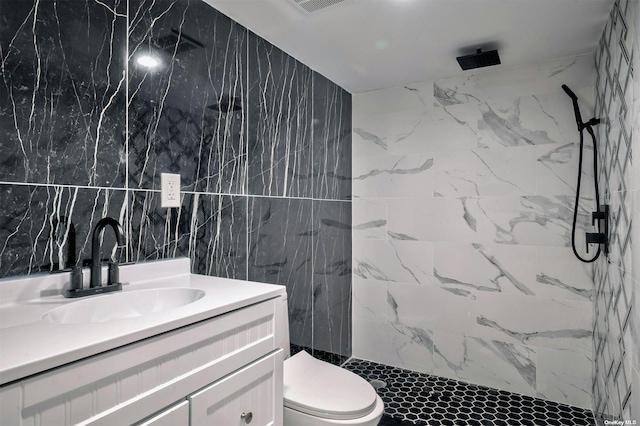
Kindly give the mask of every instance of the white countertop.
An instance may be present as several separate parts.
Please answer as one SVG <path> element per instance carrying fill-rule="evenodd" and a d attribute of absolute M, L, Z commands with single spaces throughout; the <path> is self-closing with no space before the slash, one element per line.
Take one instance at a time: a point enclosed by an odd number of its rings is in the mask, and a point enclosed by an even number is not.
<path fill-rule="evenodd" d="M 69 273 L 35 275 L 30 277 L 0 280 L 0 385 L 4 384 L 109 350 L 282 295 L 286 294 L 284 286 L 189 274 L 189 259 L 174 259 L 124 266 L 120 268 L 121 281 L 125 283 L 123 292 L 152 288 L 169 287 L 189 287 L 204 290 L 206 295 L 195 302 L 167 311 L 134 318 L 128 318 L 99 323 L 77 324 L 60 324 L 43 321 L 42 317 L 47 311 L 62 305 L 95 297 L 107 297 L 120 292 L 74 299 L 65 299 L 60 292 L 69 279 Z M 88 281 L 89 270 L 85 268 L 84 279 Z"/>

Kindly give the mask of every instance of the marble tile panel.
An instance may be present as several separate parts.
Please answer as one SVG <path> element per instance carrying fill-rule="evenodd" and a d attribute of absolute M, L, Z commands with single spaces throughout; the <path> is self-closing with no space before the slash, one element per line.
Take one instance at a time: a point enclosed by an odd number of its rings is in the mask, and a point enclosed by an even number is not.
<path fill-rule="evenodd" d="M 630 360 L 626 357 L 620 365 L 615 365 L 610 374 L 609 380 L 607 384 L 607 392 L 610 400 L 612 412 L 616 419 L 624 419 L 629 418 L 631 409 L 629 402 L 631 398 L 633 374 L 631 371 Z"/>
<path fill-rule="evenodd" d="M 628 273 L 612 265 L 610 276 L 613 293 L 613 297 L 608 307 L 609 309 L 608 314 L 609 318 L 608 327 L 608 331 L 612 340 L 617 340 L 621 352 L 630 352 L 633 345 L 632 340 L 633 325 L 634 310 L 633 301 L 634 281 Z"/>
<path fill-rule="evenodd" d="M 633 292 L 633 303 L 632 316 L 630 319 L 630 332 L 632 353 L 631 358 L 632 362 L 636 369 L 636 372 L 640 371 L 640 313 L 638 308 L 640 301 L 640 281 L 633 279 L 631 283 L 633 287 L 632 294 Z"/>
<path fill-rule="evenodd" d="M 135 262 L 178 257 L 189 257 L 191 237 L 190 233 L 192 212 L 194 201 L 194 194 L 181 193 L 181 208 L 161 208 L 161 198 L 159 192 L 149 191 L 131 191 L 129 195 L 130 211 L 130 219 L 127 224 L 127 231 L 130 236 L 130 259 Z M 200 235 L 193 234 L 193 241 L 204 240 L 205 236 L 203 231 Z"/>
<path fill-rule="evenodd" d="M 477 292 L 478 331 L 477 336 L 485 339 L 498 340 L 510 343 L 516 343 L 552 349 L 561 349 L 583 354 L 589 354 L 591 350 L 592 326 L 592 317 L 591 302 L 565 299 L 534 298 L 516 295 L 487 292 Z"/>
<path fill-rule="evenodd" d="M 607 192 L 612 192 L 625 190 L 628 183 L 624 180 L 628 175 L 629 170 L 625 169 L 626 161 L 624 157 L 627 151 L 626 145 L 625 134 L 622 130 L 622 123 L 626 125 L 620 116 L 612 116 L 609 124 L 605 125 L 604 136 L 599 139 L 598 151 L 603 151 L 602 160 L 598 165 L 599 168 L 604 168 L 603 172 L 606 177 L 605 183 Z"/>
<path fill-rule="evenodd" d="M 388 233 L 396 239 L 431 241 L 472 242 L 477 238 L 476 232 L 478 228 L 478 203 L 476 198 L 466 198 L 430 198 L 398 199 L 388 205 Z"/>
<path fill-rule="evenodd" d="M 248 95 L 247 116 L 249 168 L 248 177 L 248 193 L 254 195 L 277 196 L 312 197 L 315 179 L 313 179 L 313 130 L 312 126 L 313 114 L 313 73 L 310 69 L 268 42 L 249 32 L 248 49 L 249 88 Z M 334 136 L 344 137 L 343 132 L 332 128 Z"/>
<path fill-rule="evenodd" d="M 355 239 L 353 241 L 353 273 L 355 277 L 385 281 L 424 284 L 430 284 L 433 280 L 433 243 L 422 241 Z"/>
<path fill-rule="evenodd" d="M 351 202 L 339 201 L 315 200 L 312 205 L 313 232 L 313 348 L 351 357 L 351 312 L 352 277 Z"/>
<path fill-rule="evenodd" d="M 318 73 L 313 72 L 313 117 L 312 122 L 313 156 L 313 183 L 312 194 L 314 198 L 348 200 L 352 195 L 351 165 L 352 133 L 352 107 L 351 94 Z"/>
<path fill-rule="evenodd" d="M 555 145 L 544 145 L 535 147 L 536 165 L 535 179 L 537 195 L 566 195 L 575 196 L 576 192 L 580 151 L 579 145 L 568 143 Z M 593 198 L 595 193 L 594 185 L 593 152 L 591 138 L 585 138 L 583 155 L 580 192 L 582 197 Z"/>
<path fill-rule="evenodd" d="M 1 71 L 3 83 L 0 87 L 0 132 L 0 181 L 124 187 L 125 79 L 126 39 L 127 35 L 126 1 L 106 0 L 102 2 L 88 2 L 81 7 L 72 2 L 3 1 L 3 10 L 0 18 Z"/>
<path fill-rule="evenodd" d="M 314 276 L 313 311 L 313 350 L 320 350 L 348 357 L 352 355 L 352 300 L 351 275 L 347 275 L 340 280 L 335 278 L 322 280 Z"/>
<path fill-rule="evenodd" d="M 353 223 L 352 228 L 354 239 L 362 238 L 381 239 L 387 239 L 387 201 L 383 199 L 354 199 L 352 202 L 352 219 Z"/>
<path fill-rule="evenodd" d="M 373 320 L 381 322 L 386 321 L 387 297 L 387 288 L 388 282 L 384 281 L 364 279 L 353 277 L 353 318 L 359 318 L 367 320 Z"/>
<path fill-rule="evenodd" d="M 633 190 L 640 190 L 640 154 L 640 137 L 637 136 L 640 134 L 640 98 L 634 102 L 633 124 L 631 148 L 631 163 L 633 180 L 630 186 Z M 640 69 L 640 64 L 637 68 Z M 640 93 L 640 88 L 638 90 Z"/>
<path fill-rule="evenodd" d="M 442 151 L 472 149 L 478 147 L 477 123 L 480 117 L 478 110 L 475 106 L 460 105 L 453 108 L 441 108 L 422 111 L 418 110 L 399 113 L 374 115 L 358 120 L 358 125 L 353 128 L 353 158 L 387 155 L 415 154 Z"/>
<path fill-rule="evenodd" d="M 389 88 L 353 94 L 354 124 L 359 125 L 359 119 L 365 117 L 378 114 L 391 113 L 429 109 L 433 107 L 433 82 L 418 83 L 410 84 Z"/>
<path fill-rule="evenodd" d="M 535 95 L 516 98 L 502 98 L 487 100 L 478 104 L 478 108 L 482 116 L 478 123 L 480 136 L 479 147 L 506 147 L 574 143 L 578 141 L 578 134 L 570 98 L 558 87 L 556 93 L 549 95 Z"/>
<path fill-rule="evenodd" d="M 248 280 L 283 285 L 287 287 L 291 339 L 294 344 L 306 347 L 312 347 L 313 279 L 313 231 L 312 200 L 257 197 L 249 197 L 248 266 Z"/>
<path fill-rule="evenodd" d="M 568 143 L 579 144 L 579 135 L 572 100 L 559 84 L 555 90 L 548 93 L 522 97 L 520 102 L 521 118 L 525 126 L 530 127 L 540 126 L 540 130 L 546 131 L 549 137 L 557 143 L 564 145 Z M 578 97 L 578 101 L 584 122 L 593 117 L 594 99 L 594 90 L 592 82 L 586 86 L 577 86 L 567 83 Z"/>
<path fill-rule="evenodd" d="M 634 29 L 630 32 L 633 34 L 633 50 L 637 53 L 640 46 L 640 8 L 637 4 L 633 4 L 633 13 L 629 13 L 630 18 L 629 21 L 630 21 L 628 25 Z M 633 79 L 634 87 L 634 99 L 640 98 L 640 84 L 637 78 Z M 634 69 L 639 69 L 635 65 L 640 63 L 640 58 L 634 54 L 632 62 L 634 66 Z"/>
<path fill-rule="evenodd" d="M 545 246 L 570 246 L 571 242 L 572 221 L 575 197 L 560 195 L 556 196 L 493 197 L 481 197 L 478 201 L 478 236 L 480 241 L 514 244 L 521 244 Z M 585 247 L 584 230 L 588 229 L 592 233 L 590 225 L 587 207 L 588 200 L 582 198 L 580 202 L 576 235 L 576 245 L 580 251 Z"/>
<path fill-rule="evenodd" d="M 598 150 L 598 186 L 601 196 L 605 196 L 611 192 L 609 188 L 609 177 L 612 171 L 605 165 L 608 165 L 611 157 L 611 145 L 608 141 L 608 134 L 607 130 L 602 130 L 600 137 L 601 143 Z"/>
<path fill-rule="evenodd" d="M 548 93 L 555 93 L 562 84 L 568 84 L 574 91 L 579 88 L 592 86 L 593 73 L 593 60 L 592 55 L 582 55 L 557 59 L 538 63 L 534 66 L 526 66 L 458 76 L 434 81 L 434 106 L 446 106 L 467 103 L 477 103 L 490 99 Z"/>
<path fill-rule="evenodd" d="M 384 364 L 391 365 L 399 363 L 397 354 L 394 348 L 391 344 L 391 333 L 392 327 L 388 322 L 354 317 L 353 322 L 353 356 L 362 359 L 375 360 Z"/>
<path fill-rule="evenodd" d="M 170 0 L 133 0 L 129 3 L 130 23 L 129 58 L 129 185 L 134 188 L 159 189 L 161 172 L 180 173 L 182 190 L 244 194 L 247 169 L 247 143 L 246 70 L 247 30 L 203 2 L 194 0 L 177 2 Z M 159 62 L 156 68 L 141 67 L 138 60 L 148 54 Z"/>
<path fill-rule="evenodd" d="M 591 409 L 592 405 L 591 377 L 592 365 L 592 357 L 586 354 L 578 354 L 571 351 L 537 348 L 537 364 L 536 373 L 537 397 L 559 402 L 574 406 Z"/>
<path fill-rule="evenodd" d="M 620 3 L 619 8 L 619 17 L 614 29 L 615 35 L 611 34 L 617 45 L 612 56 L 617 61 L 613 64 L 618 72 L 618 80 L 620 81 L 621 89 L 624 94 L 624 103 L 628 107 L 633 103 L 633 79 L 632 68 L 634 61 L 634 36 L 635 28 L 634 15 L 637 2 L 628 0 Z"/>
<path fill-rule="evenodd" d="M 632 146 L 630 123 L 624 121 L 621 117 L 617 117 L 609 129 L 606 140 L 607 146 L 606 148 L 607 152 L 606 160 L 598 166 L 607 168 L 607 188 L 609 192 L 614 192 L 625 191 L 633 186 Z"/>
<path fill-rule="evenodd" d="M 434 374 L 509 391 L 531 396 L 536 395 L 536 369 L 537 359 L 535 349 L 523 345 L 489 340 L 442 332 L 434 332 Z"/>
<path fill-rule="evenodd" d="M 385 351 L 388 358 L 388 363 L 392 366 L 409 369 L 410 370 L 425 373 L 431 373 L 433 370 L 433 332 L 417 326 L 411 326 L 398 322 L 389 322 L 387 325 L 389 339 L 386 344 L 390 347 Z"/>
<path fill-rule="evenodd" d="M 630 413 L 634 408 L 632 404 L 633 400 L 632 395 L 634 391 L 634 377 L 637 373 L 638 365 L 635 361 L 634 357 L 632 353 L 628 353 L 625 357 L 619 372 L 617 372 L 617 377 L 614 376 L 614 379 L 619 386 L 619 394 L 623 402 L 623 416 L 630 419 Z M 636 351 L 633 347 L 633 338 L 628 329 L 624 336 L 625 346 L 628 351 L 632 352 Z"/>
<path fill-rule="evenodd" d="M 435 155 L 435 172 L 434 195 L 449 197 L 498 195 L 535 195 L 535 185 L 536 165 L 534 147 L 520 147 L 515 148 L 478 149 L 450 152 L 440 152 Z"/>
<path fill-rule="evenodd" d="M 536 281 L 536 248 L 532 246 L 514 246 L 494 244 L 434 243 L 434 275 L 437 283 L 443 288 L 455 294 L 472 294 L 476 291 L 498 292 L 531 295 L 537 295 L 539 285 Z"/>
<path fill-rule="evenodd" d="M 623 192 L 615 192 L 610 195 L 608 203 L 610 207 L 609 232 L 609 254 L 607 258 L 610 263 L 626 271 L 631 271 L 633 262 L 633 246 L 632 242 L 633 232 L 633 202 L 632 198 L 633 194 L 629 191 Z"/>
<path fill-rule="evenodd" d="M 632 275 L 636 282 L 640 282 L 640 255 L 637 254 L 640 253 L 640 229 L 640 190 L 638 191 L 633 191 L 632 198 L 633 196 L 633 219 L 631 232 L 632 232 L 631 240 L 632 244 L 631 250 L 636 252 L 636 255 L 632 258 L 633 260 L 630 268 Z M 637 291 L 637 295 L 640 296 L 640 287 L 636 286 Z M 634 241 L 638 241 L 637 243 L 633 244 Z M 640 314 L 640 309 L 637 310 Z M 637 303 L 636 306 L 640 307 Z M 640 321 L 640 316 L 638 318 Z"/>
<path fill-rule="evenodd" d="M 189 256 L 192 260 L 192 269 L 201 274 L 238 279 L 247 279 L 247 205 L 248 201 L 246 197 L 221 195 L 194 194 L 190 213 L 189 242 Z"/>
<path fill-rule="evenodd" d="M 388 320 L 394 324 L 401 325 L 407 328 L 417 327 L 425 330 L 440 331 L 470 335 L 475 335 L 476 327 L 476 296 L 475 292 L 463 295 L 450 292 L 437 285 L 422 285 L 399 283 L 388 284 L 387 293 L 387 310 Z"/>
<path fill-rule="evenodd" d="M 199 274 L 238 279 L 247 279 L 246 247 L 247 243 L 247 197 L 223 196 L 194 193 L 181 193 L 181 208 L 161 208 L 160 193 L 149 191 L 131 191 L 129 232 L 130 238 L 130 259 L 136 262 L 185 256 L 191 259 L 192 271 Z"/>
<path fill-rule="evenodd" d="M 75 187 L 12 185 L 1 184 L 0 189 L 0 205 L 4 206 L 0 216 L 0 277 L 23 275 L 40 272 L 46 272 L 83 264 L 84 259 L 91 259 L 91 233 L 96 223 L 105 216 L 112 216 L 123 224 L 126 219 L 125 191 L 120 190 L 79 188 Z M 106 259 L 112 256 L 121 261 L 126 260 L 126 253 L 116 252 L 116 242 L 112 232 L 105 232 L 101 257 Z"/>
<path fill-rule="evenodd" d="M 592 276 L 591 265 L 583 263 L 576 258 L 571 248 L 559 247 L 537 247 L 537 257 L 536 278 L 537 284 L 535 294 L 540 297 L 570 299 L 586 301 L 594 299 L 594 286 Z"/>
<path fill-rule="evenodd" d="M 415 155 L 399 156 L 392 155 L 386 156 L 357 158 L 353 160 L 353 198 L 372 198 L 385 197 L 389 198 L 404 197 L 429 197 L 433 196 L 434 178 L 434 156 L 430 154 L 413 154 Z"/>
<path fill-rule="evenodd" d="M 636 54 L 640 46 L 640 9 L 637 5 L 633 4 L 633 15 L 628 15 L 634 17 L 628 21 L 631 21 L 627 24 L 634 29 L 629 33 L 633 35 L 633 49 Z M 634 101 L 640 99 L 640 79 L 634 77 L 633 82 L 633 89 L 632 89 Z M 640 58 L 637 54 L 632 56 L 632 60 L 631 62 L 634 70 L 640 68 Z"/>

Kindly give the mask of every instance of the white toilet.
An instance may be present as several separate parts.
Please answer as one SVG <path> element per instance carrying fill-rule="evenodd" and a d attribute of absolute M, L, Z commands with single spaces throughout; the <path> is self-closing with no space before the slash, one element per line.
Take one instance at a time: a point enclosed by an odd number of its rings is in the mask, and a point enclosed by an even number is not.
<path fill-rule="evenodd" d="M 284 426 L 329 425 L 345 425 L 376 426 L 382 417 L 384 409 L 383 402 L 374 389 L 366 380 L 349 371 L 315 358 L 303 351 L 291 357 L 289 349 L 289 329 L 287 303 L 285 298 L 282 329 L 281 346 L 285 350 L 284 373 Z"/>

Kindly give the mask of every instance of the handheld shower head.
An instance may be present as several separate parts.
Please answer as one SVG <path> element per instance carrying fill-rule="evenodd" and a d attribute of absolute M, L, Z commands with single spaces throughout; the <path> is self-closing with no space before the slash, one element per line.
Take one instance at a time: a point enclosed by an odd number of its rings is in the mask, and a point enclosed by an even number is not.
<path fill-rule="evenodd" d="M 573 101 L 577 101 L 577 97 L 575 94 L 567 85 L 563 84 L 561 87 Z"/>
<path fill-rule="evenodd" d="M 585 126 L 582 120 L 580 110 L 578 103 L 578 99 L 574 92 L 566 85 L 563 84 L 561 87 L 565 92 L 572 100 L 574 111 L 575 116 L 578 129 L 581 133 Z"/>

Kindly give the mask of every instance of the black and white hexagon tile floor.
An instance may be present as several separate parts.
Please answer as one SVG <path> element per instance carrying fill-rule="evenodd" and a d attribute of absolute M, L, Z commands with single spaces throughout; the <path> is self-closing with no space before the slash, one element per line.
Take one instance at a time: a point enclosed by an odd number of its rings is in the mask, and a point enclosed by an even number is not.
<path fill-rule="evenodd" d="M 380 425 L 553 425 L 563 425 L 567 426 L 595 424 L 592 412 L 587 410 L 508 392 L 415 372 L 363 360 L 351 359 L 342 366 L 348 370 L 352 371 L 372 383 L 385 403 L 385 414 Z"/>

